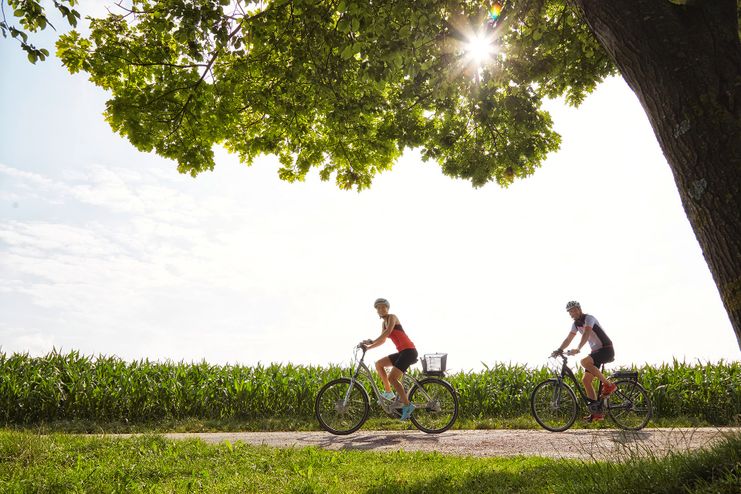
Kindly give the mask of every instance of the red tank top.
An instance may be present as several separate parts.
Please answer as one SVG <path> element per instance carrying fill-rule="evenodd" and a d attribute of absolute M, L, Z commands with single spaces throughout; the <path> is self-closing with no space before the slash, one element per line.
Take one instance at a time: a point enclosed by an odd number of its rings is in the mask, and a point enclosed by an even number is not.
<path fill-rule="evenodd" d="M 409 349 L 415 349 L 414 345 L 405 332 L 400 324 L 397 323 L 389 335 L 389 337 L 395 345 L 398 351 Z"/>

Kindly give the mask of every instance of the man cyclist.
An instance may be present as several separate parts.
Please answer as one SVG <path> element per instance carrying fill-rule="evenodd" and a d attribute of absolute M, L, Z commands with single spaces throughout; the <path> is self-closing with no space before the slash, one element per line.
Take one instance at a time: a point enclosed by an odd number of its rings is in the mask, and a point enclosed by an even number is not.
<path fill-rule="evenodd" d="M 594 316 L 583 313 L 578 301 L 569 301 L 566 306 L 567 311 L 574 321 L 569 334 L 552 356 L 559 354 L 572 342 L 578 331 L 582 335 L 577 348 L 568 350 L 567 355 L 575 355 L 579 353 L 584 345 L 588 342 L 591 350 L 590 355 L 582 359 L 581 363 L 585 371 L 583 378 L 583 383 L 588 396 L 592 401 L 597 399 L 593 383 L 595 378 L 599 379 L 603 385 L 600 399 L 607 397 L 617 389 L 616 385 L 611 382 L 600 372 L 599 367 L 603 364 L 614 361 L 614 349 L 611 341 Z M 604 420 L 604 413 L 593 413 L 583 418 L 590 422 Z"/>
<path fill-rule="evenodd" d="M 397 316 L 389 313 L 390 305 L 387 299 L 379 298 L 374 302 L 374 307 L 382 320 L 382 332 L 379 337 L 374 340 L 366 340 L 362 343 L 367 350 L 382 345 L 388 338 L 392 340 L 397 349 L 397 353 L 390 354 L 376 362 L 376 369 L 382 381 L 385 391 L 382 395 L 388 399 L 393 399 L 394 395 L 391 391 L 392 384 L 403 405 L 401 419 L 408 420 L 415 408 L 409 400 L 400 379 L 410 366 L 417 361 L 418 353 L 414 345 L 403 329 Z M 386 373 L 387 367 L 391 368 L 390 373 Z"/>

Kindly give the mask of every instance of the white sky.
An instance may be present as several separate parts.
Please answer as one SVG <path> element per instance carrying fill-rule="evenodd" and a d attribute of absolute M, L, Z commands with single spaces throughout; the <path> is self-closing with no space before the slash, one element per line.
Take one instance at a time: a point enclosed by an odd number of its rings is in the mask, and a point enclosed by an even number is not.
<path fill-rule="evenodd" d="M 392 171 L 377 178 L 370 192 L 343 192 L 313 176 L 306 183 L 290 184 L 278 180 L 276 159 L 264 158 L 248 169 L 223 151 L 218 151 L 216 171 L 193 178 L 177 174 L 175 163 L 138 151 L 111 131 L 101 116 L 107 96 L 81 76 L 69 76 L 55 59 L 32 67 L 14 43 L 0 40 L 0 208 L 0 344 L 2 351 L 41 354 L 55 348 L 122 357 L 244 363 L 286 362 L 320 364 L 348 362 L 353 344 L 380 332 L 372 301 L 385 296 L 421 352 L 448 351 L 450 369 L 475 369 L 499 361 L 540 365 L 567 334 L 571 322 L 563 307 L 569 299 L 581 300 L 584 310 L 595 315 L 616 344 L 617 364 L 687 360 L 739 360 L 739 347 L 680 201 L 670 172 L 637 99 L 620 78 L 607 81 L 578 109 L 548 104 L 564 144 L 532 177 L 503 190 L 494 184 L 475 190 L 466 182 L 444 177 L 436 163 L 422 164 L 416 152 L 408 151 Z M 394 351 L 389 341 L 374 357 Z"/>

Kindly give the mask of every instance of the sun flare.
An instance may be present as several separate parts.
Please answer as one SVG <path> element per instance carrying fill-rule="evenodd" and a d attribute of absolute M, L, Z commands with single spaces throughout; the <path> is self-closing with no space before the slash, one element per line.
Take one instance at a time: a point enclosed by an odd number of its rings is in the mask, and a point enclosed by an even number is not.
<path fill-rule="evenodd" d="M 495 52 L 495 47 L 493 43 L 493 37 L 481 32 L 478 32 L 473 34 L 465 44 L 464 46 L 464 50 L 469 61 L 479 66 L 483 65 L 491 59 Z"/>

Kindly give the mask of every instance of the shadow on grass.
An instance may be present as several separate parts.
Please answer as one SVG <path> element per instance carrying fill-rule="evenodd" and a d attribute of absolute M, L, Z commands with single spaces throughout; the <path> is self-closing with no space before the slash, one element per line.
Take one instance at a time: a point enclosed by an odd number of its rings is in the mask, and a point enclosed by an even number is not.
<path fill-rule="evenodd" d="M 546 460 L 539 460 L 540 465 L 528 465 L 533 460 L 523 459 L 513 459 L 515 464 L 510 463 L 508 467 L 495 467 L 477 469 L 471 472 L 462 473 L 458 472 L 442 472 L 419 481 L 377 485 L 366 490 L 366 494 L 381 494 L 464 493 L 468 494 L 489 493 L 503 494 L 514 493 L 543 493 L 560 492 L 558 482 L 554 483 L 554 470 L 556 463 Z"/>

